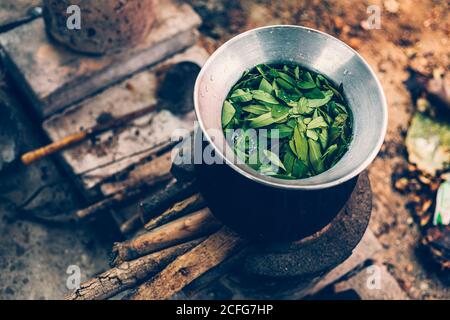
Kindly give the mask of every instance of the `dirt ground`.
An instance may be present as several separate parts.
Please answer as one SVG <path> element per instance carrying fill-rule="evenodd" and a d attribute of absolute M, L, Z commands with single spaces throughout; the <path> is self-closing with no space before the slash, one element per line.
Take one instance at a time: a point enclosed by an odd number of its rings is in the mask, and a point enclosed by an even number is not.
<path fill-rule="evenodd" d="M 407 66 L 413 67 L 427 75 L 434 71 L 449 70 L 450 64 L 448 1 L 418 0 L 353 1 L 349 0 L 305 1 L 253 1 L 249 0 L 231 1 L 217 1 L 191 0 L 190 2 L 202 16 L 204 23 L 201 29 L 203 43 L 211 52 L 222 43 L 237 33 L 260 26 L 275 24 L 291 24 L 308 26 L 327 32 L 346 42 L 359 52 L 369 62 L 381 81 L 387 97 L 389 108 L 389 123 L 387 136 L 381 152 L 369 169 L 374 196 L 374 208 L 370 227 L 382 244 L 385 250 L 376 258 L 385 264 L 412 299 L 424 299 L 450 298 L 449 274 L 443 274 L 431 266 L 418 247 L 420 231 L 410 212 L 405 208 L 407 198 L 393 190 L 391 177 L 395 166 L 406 162 L 404 139 L 414 108 L 410 95 L 403 82 L 408 78 Z M 369 5 L 376 5 L 381 11 L 381 29 L 368 29 L 366 22 L 372 12 L 367 12 Z"/>

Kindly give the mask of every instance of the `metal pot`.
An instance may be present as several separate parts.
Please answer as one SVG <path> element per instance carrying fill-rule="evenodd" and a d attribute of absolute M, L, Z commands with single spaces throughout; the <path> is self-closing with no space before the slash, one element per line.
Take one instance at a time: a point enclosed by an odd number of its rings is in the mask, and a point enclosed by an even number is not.
<path fill-rule="evenodd" d="M 203 68 L 196 82 L 194 98 L 196 112 L 200 126 L 207 139 L 219 156 L 226 160 L 227 164 L 241 175 L 266 186 L 295 190 L 316 190 L 334 187 L 352 179 L 363 171 L 375 158 L 383 142 L 387 127 L 387 103 L 380 83 L 367 63 L 358 53 L 341 41 L 325 33 L 305 27 L 285 25 L 278 25 L 251 30 L 235 37 L 224 44 L 212 55 Z M 223 103 L 231 88 L 240 78 L 244 71 L 262 63 L 283 63 L 297 63 L 327 76 L 337 84 L 343 83 L 345 96 L 354 115 L 354 125 L 353 140 L 347 153 L 334 167 L 323 173 L 310 178 L 297 180 L 287 180 L 261 175 L 246 165 L 235 163 L 232 157 L 233 153 L 223 134 L 216 134 L 221 131 L 221 116 Z"/>

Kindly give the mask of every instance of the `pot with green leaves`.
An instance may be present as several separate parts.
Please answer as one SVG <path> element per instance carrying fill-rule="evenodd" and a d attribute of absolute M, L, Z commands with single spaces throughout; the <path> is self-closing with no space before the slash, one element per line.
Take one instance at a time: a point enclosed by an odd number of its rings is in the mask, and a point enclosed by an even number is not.
<path fill-rule="evenodd" d="M 337 186 L 357 176 L 374 160 L 383 142 L 387 126 L 387 105 L 382 88 L 373 71 L 360 55 L 341 41 L 329 35 L 312 29 L 296 26 L 280 26 L 262 27 L 243 33 L 228 41 L 213 54 L 203 68 L 196 82 L 194 97 L 196 112 L 202 132 L 215 151 L 234 170 L 244 177 L 270 187 L 298 190 L 319 190 Z"/>
<path fill-rule="evenodd" d="M 234 85 L 224 103 L 222 114 L 222 125 L 226 136 L 232 137 L 229 142 L 233 147 L 237 156 L 245 163 L 261 174 L 282 179 L 302 179 L 321 174 L 335 165 L 347 151 L 352 138 L 352 114 L 346 102 L 341 88 L 337 88 L 324 76 L 292 64 L 281 64 L 279 65 L 259 65 L 245 73 L 241 79 Z M 278 150 L 277 155 L 269 149 L 274 147 Z M 253 129 L 254 134 L 248 134 Z"/>

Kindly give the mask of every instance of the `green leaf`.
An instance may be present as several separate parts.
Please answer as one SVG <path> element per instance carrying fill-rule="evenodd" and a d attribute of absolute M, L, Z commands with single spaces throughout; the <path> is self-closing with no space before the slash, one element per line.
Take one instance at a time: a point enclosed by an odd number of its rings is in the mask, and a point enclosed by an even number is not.
<path fill-rule="evenodd" d="M 268 112 L 266 113 L 254 118 L 248 119 L 249 121 L 249 126 L 252 128 L 258 128 L 267 126 L 272 124 L 276 121 L 275 120 L 272 116 L 272 112 Z"/>
<path fill-rule="evenodd" d="M 337 96 L 339 100 L 344 101 L 344 97 L 342 95 L 338 90 L 333 87 L 328 83 L 328 82 L 324 84 L 324 87 L 329 90 L 331 90 L 334 94 L 335 95 Z"/>
<path fill-rule="evenodd" d="M 298 126 L 300 132 L 305 133 L 306 133 L 307 129 L 307 125 L 304 123 L 304 119 L 299 118 L 297 122 L 297 126 Z"/>
<path fill-rule="evenodd" d="M 236 112 L 236 111 L 232 104 L 227 100 L 226 99 L 223 106 L 222 117 L 222 127 L 226 127 L 231 121 L 233 119 Z"/>
<path fill-rule="evenodd" d="M 286 93 L 284 90 L 280 89 L 275 91 L 276 93 L 277 98 L 278 98 L 291 107 L 296 107 L 298 102 L 296 101 L 301 97 L 297 94 L 293 93 Z"/>
<path fill-rule="evenodd" d="M 292 173 L 295 162 L 297 160 L 295 156 L 291 150 L 289 150 L 285 153 L 283 161 L 286 171 L 288 174 Z"/>
<path fill-rule="evenodd" d="M 259 65 L 255 67 L 258 72 L 259 72 L 264 78 L 266 74 L 265 73 L 263 69 L 263 65 Z"/>
<path fill-rule="evenodd" d="M 230 97 L 230 99 L 234 102 L 238 102 L 242 103 L 251 101 L 252 99 L 252 94 L 249 92 L 245 91 L 242 89 L 236 89 Z"/>
<path fill-rule="evenodd" d="M 259 86 L 259 90 L 263 91 L 269 94 L 272 94 L 273 90 L 273 88 L 271 84 L 264 78 L 263 78 Z"/>
<path fill-rule="evenodd" d="M 330 128 L 329 137 L 329 141 L 330 143 L 334 143 L 341 135 L 343 131 L 342 128 L 333 126 Z"/>
<path fill-rule="evenodd" d="M 332 99 L 333 93 L 332 91 L 326 91 L 324 95 L 325 97 L 321 99 L 310 99 L 308 100 L 309 104 L 309 107 L 314 108 L 320 107 L 326 104 Z"/>
<path fill-rule="evenodd" d="M 273 166 L 270 164 L 265 164 L 261 165 L 258 171 L 262 174 L 265 175 L 272 176 L 277 175 L 277 171 L 276 173 L 273 169 Z"/>
<path fill-rule="evenodd" d="M 281 78 L 277 78 L 276 81 L 278 85 L 285 89 L 289 90 L 293 90 L 294 88 L 294 86 L 287 81 Z"/>
<path fill-rule="evenodd" d="M 319 134 L 319 140 L 323 150 L 325 150 L 327 148 L 328 142 L 328 130 L 326 128 L 322 128 L 320 133 Z"/>
<path fill-rule="evenodd" d="M 307 99 L 304 97 L 303 97 L 299 99 L 295 108 L 295 112 L 299 114 L 306 115 L 307 115 L 313 112 L 314 109 L 310 108 L 308 104 L 308 99 Z"/>
<path fill-rule="evenodd" d="M 322 116 L 327 123 L 328 124 L 332 123 L 333 121 L 333 120 L 328 114 L 328 113 L 323 110 L 319 108 L 319 109 L 315 108 L 317 109 L 314 109 L 319 111 L 320 116 L 321 114 Z"/>
<path fill-rule="evenodd" d="M 312 118 L 308 117 L 307 117 L 303 119 L 303 123 L 306 125 L 310 125 L 309 124 L 312 120 Z"/>
<path fill-rule="evenodd" d="M 278 130 L 279 134 L 278 132 L 279 139 L 282 139 L 287 137 L 291 137 L 293 133 L 293 128 L 292 128 L 287 125 L 283 124 L 279 124 L 273 129 Z"/>
<path fill-rule="evenodd" d="M 271 164 L 276 166 L 286 171 L 286 169 L 285 167 L 277 155 L 272 152 L 268 150 L 264 150 L 263 153 L 269 160 L 271 163 Z"/>
<path fill-rule="evenodd" d="M 288 126 L 292 128 L 296 128 L 295 127 L 297 124 L 297 120 L 293 118 L 289 120 L 288 120 L 286 124 Z"/>
<path fill-rule="evenodd" d="M 276 135 L 275 132 L 278 132 L 278 138 L 281 139 L 287 138 L 292 136 L 293 132 L 293 128 L 290 127 L 290 126 L 283 124 L 279 124 L 274 127 L 274 128 L 267 131 L 267 134 L 261 133 L 264 136 L 271 137 Z"/>
<path fill-rule="evenodd" d="M 300 131 L 299 127 L 298 126 L 294 129 L 293 140 L 293 146 L 290 146 L 294 148 L 293 152 L 297 155 L 298 159 L 302 160 L 307 161 L 308 157 L 308 145 L 307 140 L 304 133 Z"/>
<path fill-rule="evenodd" d="M 296 160 L 293 167 L 292 173 L 295 177 L 300 178 L 305 178 L 309 176 L 310 176 L 310 171 L 308 167 L 305 163 L 305 162 L 300 160 Z"/>
<path fill-rule="evenodd" d="M 289 114 L 290 108 L 280 105 L 274 105 L 272 108 L 271 113 L 272 111 L 272 117 L 278 121 L 279 119 L 283 119 L 284 118 Z"/>
<path fill-rule="evenodd" d="M 328 125 L 322 116 L 319 116 L 315 118 L 308 124 L 307 129 L 310 130 L 320 128 L 327 128 L 328 126 Z"/>
<path fill-rule="evenodd" d="M 310 72 L 305 72 L 304 75 L 304 79 L 308 82 L 315 83 L 315 82 Z"/>
<path fill-rule="evenodd" d="M 316 141 L 320 138 L 319 137 L 318 133 L 314 130 L 307 130 L 306 132 L 306 136 L 311 139 L 315 141 Z"/>
<path fill-rule="evenodd" d="M 308 139 L 309 151 L 309 158 L 310 162 L 313 167 L 315 172 L 318 174 L 324 171 L 325 170 L 324 165 L 322 158 L 320 143 L 311 139 Z"/>
<path fill-rule="evenodd" d="M 345 125 L 346 122 L 348 118 L 349 117 L 345 114 L 339 114 L 334 120 L 333 126 L 337 127 L 341 127 L 341 126 Z"/>
<path fill-rule="evenodd" d="M 292 85 L 292 86 L 296 84 L 296 82 L 292 77 L 287 74 L 282 72 L 278 72 L 278 76 L 285 81 Z"/>
<path fill-rule="evenodd" d="M 301 89 L 312 89 L 316 87 L 316 84 L 313 82 L 312 82 L 301 81 L 297 82 L 298 87 Z"/>
<path fill-rule="evenodd" d="M 300 78 L 300 70 L 299 66 L 296 66 L 294 70 L 294 74 L 296 79 L 299 80 Z"/>
<path fill-rule="evenodd" d="M 277 99 L 275 97 L 268 93 L 260 90 L 255 90 L 251 91 L 252 95 L 253 95 L 253 99 L 271 104 L 277 104 L 279 103 Z"/>
<path fill-rule="evenodd" d="M 313 89 L 305 93 L 305 97 L 311 100 L 312 99 L 321 99 L 325 98 L 325 94 L 320 89 L 316 88 Z"/>
<path fill-rule="evenodd" d="M 334 154 L 337 150 L 338 148 L 337 144 L 334 144 L 327 148 L 326 151 L 323 155 L 322 157 L 324 160 L 328 160 L 332 158 Z"/>
<path fill-rule="evenodd" d="M 270 107 L 262 105 L 249 105 L 247 106 L 242 107 L 243 112 L 244 111 L 255 115 L 261 115 L 266 113 L 270 111 L 271 109 Z"/>

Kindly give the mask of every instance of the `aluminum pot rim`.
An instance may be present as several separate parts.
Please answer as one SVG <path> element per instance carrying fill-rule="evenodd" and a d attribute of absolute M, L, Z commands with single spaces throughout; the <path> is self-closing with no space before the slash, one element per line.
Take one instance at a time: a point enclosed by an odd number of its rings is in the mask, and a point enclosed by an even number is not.
<path fill-rule="evenodd" d="M 194 89 L 194 104 L 198 122 L 203 135 L 205 135 L 208 143 L 212 145 L 215 151 L 231 168 L 243 176 L 253 181 L 267 186 L 281 189 L 296 190 L 317 190 L 331 188 L 346 182 L 357 176 L 367 168 L 374 160 L 378 154 L 384 141 L 386 135 L 388 122 L 388 110 L 387 101 L 381 83 L 372 68 L 367 62 L 359 53 L 344 42 L 329 34 L 312 28 L 296 25 L 287 25 L 270 25 L 252 29 L 239 34 L 225 42 L 211 55 L 202 68 L 197 78 Z M 381 108 L 383 111 L 382 120 L 382 124 L 379 137 L 372 151 L 366 159 L 351 172 L 337 179 L 328 182 L 311 185 L 304 185 L 286 184 L 285 181 L 296 181 L 294 180 L 286 180 L 278 178 L 273 178 L 269 180 L 263 179 L 260 174 L 252 174 L 242 168 L 238 165 L 227 159 L 211 138 L 201 116 L 199 104 L 200 86 L 200 82 L 208 68 L 214 61 L 216 57 L 226 50 L 233 43 L 253 33 L 263 30 L 272 28 L 300 29 L 321 35 L 342 45 L 352 52 L 365 66 L 374 80 L 379 94 L 381 98 Z M 326 175 L 326 171 L 322 173 Z"/>

